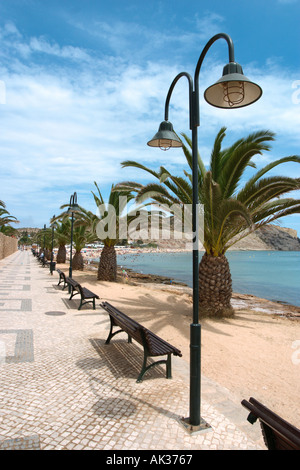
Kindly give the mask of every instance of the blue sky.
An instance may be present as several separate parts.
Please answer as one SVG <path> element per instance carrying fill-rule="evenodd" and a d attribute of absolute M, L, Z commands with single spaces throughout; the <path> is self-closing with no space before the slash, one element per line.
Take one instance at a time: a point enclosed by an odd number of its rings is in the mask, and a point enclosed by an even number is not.
<path fill-rule="evenodd" d="M 271 151 L 255 159 L 258 168 L 273 160 L 289 155 L 300 154 L 300 67 L 299 34 L 300 0 L 263 0 L 192 1 L 92 0 L 0 0 L 0 199 L 5 201 L 8 211 L 20 220 L 20 227 L 44 227 L 53 215 L 60 212 L 60 205 L 67 204 L 76 190 L 79 204 L 91 210 L 96 210 L 91 192 L 96 181 L 105 197 L 114 183 L 130 179 L 146 184 L 148 175 L 138 170 L 121 168 L 121 162 L 128 159 L 139 161 L 155 169 L 163 165 L 178 176 L 186 165 L 181 149 L 164 152 L 146 146 L 163 119 L 165 98 L 173 78 L 180 72 L 185 71 L 193 75 L 201 51 L 211 37 L 220 32 L 228 33 L 234 41 L 236 60 L 242 65 L 245 75 L 263 87 L 263 97 L 254 105 L 237 110 L 222 110 L 210 107 L 201 97 L 200 107 L 199 151 L 207 164 L 215 136 L 222 126 L 227 127 L 226 146 L 256 130 L 269 129 L 277 134 Z M 220 39 L 209 50 L 202 67 L 200 77 L 200 92 L 221 77 L 223 67 L 228 61 L 227 44 Z M 170 118 L 177 132 L 189 132 L 188 90 L 185 81 L 179 82 L 172 96 Z M 299 164 L 286 164 L 273 172 L 300 177 Z M 296 229 L 300 235 L 300 214 L 283 219 L 280 225 Z"/>

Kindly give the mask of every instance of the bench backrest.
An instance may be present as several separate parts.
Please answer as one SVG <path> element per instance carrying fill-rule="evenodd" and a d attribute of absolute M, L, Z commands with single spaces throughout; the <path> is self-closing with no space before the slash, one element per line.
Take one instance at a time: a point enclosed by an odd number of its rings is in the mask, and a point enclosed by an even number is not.
<path fill-rule="evenodd" d="M 168 343 L 134 320 L 107 302 L 103 302 L 101 305 L 114 319 L 117 324 L 125 331 L 137 341 L 141 344 L 145 345 L 146 342 L 147 347 L 151 355 L 162 355 L 170 353 L 174 353 L 175 355 L 182 356 L 181 352 L 176 348 Z"/>
<path fill-rule="evenodd" d="M 105 309 L 114 319 L 118 326 L 124 330 L 131 336 L 139 342 L 143 341 L 142 340 L 140 330 L 142 327 L 140 324 L 107 302 L 103 302 L 102 305 Z"/>
<path fill-rule="evenodd" d="M 77 283 L 74 287 L 81 295 L 83 298 L 87 296 L 99 298 L 100 297 L 96 294 L 95 294 L 88 289 L 82 286 L 77 282 Z"/>
<path fill-rule="evenodd" d="M 247 420 L 253 424 L 259 418 L 261 425 L 265 442 L 269 450 L 300 450 L 300 430 L 286 421 L 266 407 L 255 399 L 251 397 L 249 401 L 243 400 L 242 405 L 250 411 L 250 413 Z"/>
<path fill-rule="evenodd" d="M 74 278 L 67 277 L 66 280 L 67 283 L 71 285 L 75 288 L 79 285 L 78 282 L 73 279 Z"/>
<path fill-rule="evenodd" d="M 143 332 L 146 338 L 147 342 L 150 352 L 154 355 L 161 355 L 165 354 L 172 353 L 177 356 L 182 356 L 182 355 L 181 351 L 173 346 L 172 345 L 156 335 L 151 331 L 143 327 Z"/>

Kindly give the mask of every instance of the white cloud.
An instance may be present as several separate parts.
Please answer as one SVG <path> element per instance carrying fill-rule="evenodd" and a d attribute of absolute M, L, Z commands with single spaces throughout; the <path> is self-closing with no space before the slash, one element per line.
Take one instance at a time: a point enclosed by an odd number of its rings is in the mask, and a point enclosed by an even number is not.
<path fill-rule="evenodd" d="M 0 165 L 2 179 L 0 199 L 5 200 L 11 213 L 19 218 L 30 216 L 33 207 L 37 223 L 46 222 L 70 196 L 76 190 L 81 201 L 90 201 L 90 209 L 94 204 L 89 195 L 95 179 L 104 189 L 109 189 L 111 184 L 123 180 L 135 179 L 140 181 L 147 176 L 141 172 L 121 168 L 120 163 L 127 159 L 139 161 L 157 168 L 162 164 L 175 171 L 185 162 L 181 151 L 163 153 L 149 148 L 146 143 L 154 134 L 164 117 L 164 104 L 168 87 L 179 70 L 177 65 L 148 62 L 144 65 L 134 65 L 130 59 L 127 63 L 122 56 L 92 57 L 92 53 L 78 47 L 61 46 L 42 37 L 25 40 L 13 24 L 9 23 L 0 32 L 3 41 L 2 64 L 0 75 L 6 86 L 6 104 L 1 106 Z M 273 68 L 263 76 L 253 67 L 246 72 L 248 77 L 260 83 L 264 90 L 263 99 L 252 107 L 227 112 L 210 107 L 201 98 L 201 125 L 199 133 L 199 149 L 207 162 L 215 134 L 223 124 L 227 126 L 229 138 L 238 138 L 250 132 L 251 128 L 268 128 L 285 136 L 290 144 L 299 145 L 299 107 L 292 103 L 292 82 L 298 78 L 288 74 L 284 78 Z M 170 119 L 178 133 L 189 131 L 188 88 L 184 78 L 176 88 L 171 100 Z M 209 61 L 201 78 L 201 91 L 205 89 L 212 77 L 217 80 L 221 74 L 223 65 L 211 67 Z M 121 24 L 118 31 L 104 30 L 110 39 L 123 37 L 124 29 Z M 183 44 L 194 38 L 192 33 L 176 39 Z M 213 21 L 223 21 L 212 16 L 205 26 L 209 29 Z M 166 40 L 156 32 L 153 37 L 157 42 Z M 50 66 L 44 66 L 46 58 L 51 60 Z M 151 33 L 141 30 L 142 35 Z"/>

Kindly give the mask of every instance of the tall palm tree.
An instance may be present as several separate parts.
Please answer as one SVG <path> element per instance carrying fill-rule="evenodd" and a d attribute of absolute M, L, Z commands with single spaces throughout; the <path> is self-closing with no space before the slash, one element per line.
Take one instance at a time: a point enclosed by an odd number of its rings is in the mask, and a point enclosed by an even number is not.
<path fill-rule="evenodd" d="M 266 224 L 270 224 L 287 215 L 300 212 L 300 200 L 284 197 L 287 193 L 300 189 L 300 179 L 281 176 L 264 176 L 271 170 L 282 163 L 293 162 L 300 163 L 300 156 L 293 155 L 274 161 L 255 173 L 247 182 L 243 183 L 246 168 L 256 168 L 251 158 L 271 149 L 269 142 L 274 140 L 274 133 L 264 130 L 250 134 L 248 137 L 240 139 L 228 148 L 222 149 L 222 144 L 226 134 L 226 128 L 221 128 L 216 137 L 211 154 L 208 170 L 198 154 L 198 177 L 199 203 L 204 205 L 204 237 L 203 244 L 205 251 L 199 266 L 199 292 L 200 314 L 207 316 L 231 316 L 233 312 L 230 302 L 232 294 L 232 285 L 229 265 L 225 253 L 235 243 Z M 192 180 L 191 171 L 192 167 L 191 140 L 183 133 L 186 144 L 183 141 L 183 149 L 190 171 L 184 171 L 184 177 L 173 176 L 164 166 L 157 172 L 134 161 L 124 161 L 121 166 L 139 168 L 155 177 L 160 182 L 143 185 L 128 181 L 115 186 L 119 190 L 130 190 L 136 193 L 136 201 L 143 202 L 150 198 L 156 202 L 170 206 L 175 203 L 183 205 L 192 203 Z"/>

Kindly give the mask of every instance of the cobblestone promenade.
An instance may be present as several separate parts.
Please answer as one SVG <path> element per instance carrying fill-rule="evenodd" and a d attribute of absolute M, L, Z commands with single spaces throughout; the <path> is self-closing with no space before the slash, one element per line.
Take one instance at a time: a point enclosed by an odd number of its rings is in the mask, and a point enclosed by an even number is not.
<path fill-rule="evenodd" d="M 7 450 L 140 450 L 247 450 L 264 449 L 258 424 L 252 426 L 247 421 L 247 410 L 233 400 L 228 391 L 204 377 L 202 381 L 201 415 L 211 426 L 210 431 L 200 434 L 190 435 L 179 422 L 180 417 L 186 417 L 189 407 L 189 380 L 188 365 L 180 358 L 173 358 L 173 380 L 165 380 L 163 369 L 159 366 L 151 369 L 140 384 L 135 383 L 142 361 L 142 350 L 136 343 L 128 344 L 120 335 L 108 346 L 104 345 L 109 329 L 109 319 L 97 301 L 95 310 L 85 305 L 79 312 L 76 297 L 70 301 L 67 290 L 57 286 L 59 276 L 55 273 L 51 276 L 48 268 L 41 267 L 30 251 L 19 251 L 0 261 L 0 450 Z"/>

